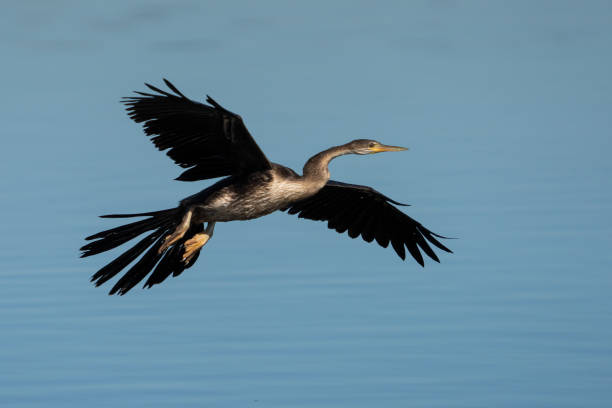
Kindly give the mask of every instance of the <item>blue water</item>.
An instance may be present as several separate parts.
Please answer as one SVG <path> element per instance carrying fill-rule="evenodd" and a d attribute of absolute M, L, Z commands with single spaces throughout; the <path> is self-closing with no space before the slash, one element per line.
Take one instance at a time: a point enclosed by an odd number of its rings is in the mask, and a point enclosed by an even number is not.
<path fill-rule="evenodd" d="M 437 0 L 373 4 L 350 2 L 287 4 L 283 2 L 206 3 L 186 2 L 26 2 L 3 6 L 0 28 L 2 60 L 2 130 L 0 208 L 0 405 L 10 407 L 200 406 L 213 407 L 608 407 L 612 405 L 611 207 L 612 7 L 607 1 L 459 2 Z M 413 204 L 406 212 L 436 232 L 461 238 L 447 242 L 456 254 L 441 254 L 442 264 L 403 262 L 391 251 L 328 231 L 324 225 L 278 213 L 255 221 L 220 224 L 195 267 L 151 290 L 135 289 L 124 297 L 107 297 L 109 286 L 93 288 L 88 277 L 118 253 L 78 259 L 82 237 L 117 224 L 97 214 L 166 209 L 207 184 L 172 182 L 181 170 L 155 149 L 117 101 L 146 82 L 161 84 L 162 76 L 170 79 L 188 96 L 201 99 L 208 93 L 241 116 L 269 158 L 299 170 L 309 155 L 357 137 L 411 147 L 410 152 L 338 158 L 331 166 L 333 179 L 370 185 L 395 199 Z"/>

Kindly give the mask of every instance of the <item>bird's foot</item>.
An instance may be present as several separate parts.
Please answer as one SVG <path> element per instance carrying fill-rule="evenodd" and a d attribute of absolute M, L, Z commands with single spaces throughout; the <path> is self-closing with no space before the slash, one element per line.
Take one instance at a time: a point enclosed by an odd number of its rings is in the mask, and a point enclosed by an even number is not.
<path fill-rule="evenodd" d="M 185 233 L 183 232 L 175 232 L 172 234 L 170 234 L 165 237 L 163 242 L 161 246 L 158 251 L 159 254 L 163 253 L 167 249 L 174 244 L 183 237 Z"/>
<path fill-rule="evenodd" d="M 184 243 L 184 252 L 182 258 L 182 262 L 186 264 L 190 262 L 193 257 L 210 239 L 210 235 L 204 233 L 200 233 L 195 235 Z"/>
<path fill-rule="evenodd" d="M 215 222 L 209 222 L 204 232 L 195 235 L 183 244 L 184 248 L 184 252 L 182 257 L 182 261 L 184 264 L 188 264 L 201 248 L 209 241 L 213 234 L 214 230 Z"/>
<path fill-rule="evenodd" d="M 193 213 L 193 209 L 188 209 L 185 213 L 181 221 L 178 225 L 173 233 L 166 236 L 163 242 L 158 251 L 159 255 L 165 251 L 183 237 L 187 231 L 190 225 L 191 219 Z"/>

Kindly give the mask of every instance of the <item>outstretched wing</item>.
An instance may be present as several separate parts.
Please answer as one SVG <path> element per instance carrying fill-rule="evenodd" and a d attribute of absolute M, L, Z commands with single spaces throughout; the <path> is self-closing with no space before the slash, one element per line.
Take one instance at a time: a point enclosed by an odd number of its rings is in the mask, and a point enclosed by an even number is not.
<path fill-rule="evenodd" d="M 271 168 L 270 163 L 249 133 L 240 116 L 225 109 L 208 96 L 207 101 L 211 106 L 191 100 L 183 95 L 173 84 L 164 78 L 165 83 L 174 94 L 162 90 L 148 84 L 144 84 L 156 93 L 134 92 L 140 96 L 122 98 L 122 102 L 126 105 L 129 116 L 137 123 L 143 123 L 145 132 L 161 152 L 168 149 L 166 154 L 182 167 L 187 169 L 176 180 L 192 181 L 232 175 L 238 175 Z"/>
<path fill-rule="evenodd" d="M 396 253 L 405 260 L 405 247 L 409 252 L 418 263 L 424 266 L 424 260 L 420 250 L 424 252 L 432 259 L 439 263 L 439 259 L 428 243 L 446 252 L 452 252 L 435 238 L 447 238 L 432 232 L 419 223 L 396 208 L 391 204 L 405 205 L 392 200 L 370 187 L 343 183 L 330 180 L 318 193 L 311 197 L 293 204 L 288 209 L 288 214 L 298 214 L 299 218 L 303 218 L 320 221 L 328 221 L 328 227 L 342 233 L 347 232 L 352 239 L 360 235 L 367 242 L 371 242 L 375 239 L 379 245 L 386 248 L 390 242 Z"/>

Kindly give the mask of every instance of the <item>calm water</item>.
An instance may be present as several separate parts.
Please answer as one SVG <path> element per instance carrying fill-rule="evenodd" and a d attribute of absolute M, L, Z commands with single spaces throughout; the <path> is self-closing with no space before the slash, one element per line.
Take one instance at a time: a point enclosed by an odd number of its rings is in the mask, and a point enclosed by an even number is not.
<path fill-rule="evenodd" d="M 9 407 L 187 406 L 226 407 L 609 407 L 612 403 L 611 206 L 612 8 L 609 2 L 409 2 L 381 7 L 351 2 L 294 7 L 278 2 L 233 4 L 116 2 L 98 7 L 80 2 L 58 1 L 5 5 L 0 26 L 2 53 L 2 140 L 0 334 L 0 405 Z M 109 286 L 95 289 L 88 277 L 117 253 L 78 260 L 83 237 L 116 224 L 95 215 L 117 211 L 142 211 L 166 208 L 207 184 L 173 182 L 180 170 L 153 146 L 124 113 L 117 99 L 164 77 L 172 80 L 189 96 L 202 99 L 207 92 L 242 116 L 269 158 L 300 170 L 307 157 L 331 145 L 363 137 L 411 147 L 409 152 L 368 157 L 342 157 L 331 165 L 334 179 L 371 185 L 395 199 L 413 204 L 406 212 L 439 233 L 461 238 L 447 243 L 456 253 L 422 269 L 414 262 L 401 262 L 392 252 L 327 231 L 325 225 L 277 214 L 254 221 L 219 225 L 195 267 L 151 290 L 136 289 L 122 298 L 106 296 Z"/>

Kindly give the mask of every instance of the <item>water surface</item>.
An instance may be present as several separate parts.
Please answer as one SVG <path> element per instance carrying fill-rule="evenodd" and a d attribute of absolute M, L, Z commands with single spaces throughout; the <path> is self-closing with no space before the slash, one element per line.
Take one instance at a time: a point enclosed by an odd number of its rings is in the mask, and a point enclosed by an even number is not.
<path fill-rule="evenodd" d="M 608 407 L 612 400 L 611 204 L 610 173 L 612 9 L 608 2 L 415 2 L 377 6 L 345 2 L 291 6 L 285 3 L 111 2 L 99 7 L 67 1 L 6 6 L 0 28 L 3 59 L 3 123 L 0 317 L 0 402 L 11 407 L 81 406 L 458 407 Z M 96 214 L 164 209 L 207 185 L 171 181 L 181 170 L 154 148 L 117 102 L 147 82 L 160 84 L 162 76 L 170 79 L 188 96 L 201 99 L 208 93 L 242 116 L 268 158 L 300 170 L 309 155 L 354 138 L 375 138 L 385 143 L 410 146 L 410 152 L 338 159 L 330 166 L 335 180 L 371 185 L 398 201 L 412 203 L 406 212 L 436 232 L 461 238 L 447 243 L 456 253 L 441 256 L 442 264 L 403 262 L 391 251 L 329 232 L 324 225 L 277 213 L 259 220 L 219 225 L 195 267 L 151 290 L 135 289 L 123 298 L 106 296 L 109 286 L 95 289 L 87 279 L 118 252 L 81 260 L 77 255 L 84 236 L 115 225 Z"/>

